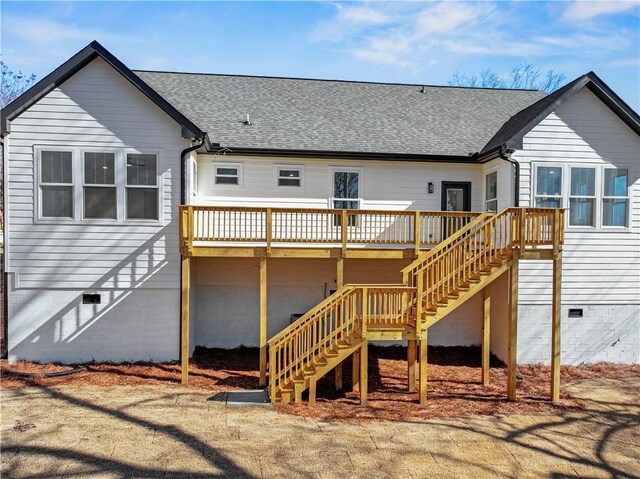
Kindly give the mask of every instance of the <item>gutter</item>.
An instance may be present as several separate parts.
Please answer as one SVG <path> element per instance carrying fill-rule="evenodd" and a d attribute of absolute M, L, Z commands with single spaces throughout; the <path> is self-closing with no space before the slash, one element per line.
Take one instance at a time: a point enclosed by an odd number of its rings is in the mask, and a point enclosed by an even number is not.
<path fill-rule="evenodd" d="M 520 166 L 519 162 L 515 161 L 505 154 L 506 153 L 511 154 L 511 150 L 502 149 L 499 154 L 499 158 L 504 160 L 510 163 L 515 167 L 514 192 L 514 206 L 519 208 L 520 181 Z"/>

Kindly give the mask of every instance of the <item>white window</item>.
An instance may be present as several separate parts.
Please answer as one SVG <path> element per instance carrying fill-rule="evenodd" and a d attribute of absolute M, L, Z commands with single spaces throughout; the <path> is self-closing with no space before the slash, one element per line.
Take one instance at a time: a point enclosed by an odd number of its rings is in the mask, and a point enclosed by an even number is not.
<path fill-rule="evenodd" d="M 84 215 L 84 219 L 117 219 L 117 191 L 115 169 L 115 154 L 112 152 L 84 152 L 84 159 L 83 163 L 84 173 L 83 195 Z"/>
<path fill-rule="evenodd" d="M 162 207 L 160 200 L 162 193 L 162 184 L 158 175 L 158 162 L 156 153 L 147 153 L 129 152 L 125 149 L 104 149 L 43 147 L 35 146 L 35 156 L 37 182 L 34 193 L 38 203 L 35 217 L 36 221 L 50 222 L 76 220 L 94 223 L 107 222 L 139 221 L 160 220 Z"/>
<path fill-rule="evenodd" d="M 569 211 L 569 226 L 595 226 L 595 210 L 596 202 L 595 179 L 595 168 L 589 167 L 570 167 Z"/>
<path fill-rule="evenodd" d="M 562 191 L 563 175 L 562 177 L 563 169 L 562 167 L 537 166 L 536 171 L 535 202 L 535 207 L 546 208 L 561 208 L 563 204 Z"/>
<path fill-rule="evenodd" d="M 235 185 L 239 186 L 241 183 L 241 169 L 240 165 L 236 164 L 228 164 L 220 163 L 214 165 L 215 173 L 215 185 Z"/>
<path fill-rule="evenodd" d="M 629 224 L 629 213 L 630 203 L 628 170 L 623 168 L 615 168 L 610 166 L 592 165 L 534 165 L 534 176 L 535 188 L 533 193 L 534 205 L 538 207 L 568 208 L 567 225 L 572 228 L 627 228 Z"/>
<path fill-rule="evenodd" d="M 485 183 L 485 187 L 486 191 L 485 196 L 485 210 L 488 211 L 497 212 L 498 205 L 497 194 L 497 171 L 486 174 Z"/>
<path fill-rule="evenodd" d="M 41 218 L 74 218 L 74 198 L 73 151 L 52 151 L 42 150 L 40 153 L 40 173 L 39 178 Z"/>
<path fill-rule="evenodd" d="M 155 154 L 138 154 L 128 153 L 126 156 L 126 219 L 143 220 L 158 220 L 159 216 L 159 194 L 157 168 L 157 158 Z"/>
<path fill-rule="evenodd" d="M 604 168 L 604 182 L 602 202 L 602 226 L 609 226 L 628 227 L 629 196 L 628 175 L 628 170 L 624 169 Z"/>
<path fill-rule="evenodd" d="M 289 187 L 302 187 L 302 168 L 293 166 L 277 166 L 277 182 L 278 186 Z"/>
<path fill-rule="evenodd" d="M 356 171 L 333 171 L 333 207 L 339 209 L 359 209 L 360 201 L 359 195 L 360 191 L 360 172 Z"/>

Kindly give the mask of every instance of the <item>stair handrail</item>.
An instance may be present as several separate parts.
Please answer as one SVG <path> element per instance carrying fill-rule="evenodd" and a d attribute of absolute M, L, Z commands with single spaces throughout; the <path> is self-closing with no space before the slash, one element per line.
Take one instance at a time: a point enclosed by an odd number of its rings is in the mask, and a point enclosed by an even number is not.
<path fill-rule="evenodd" d="M 468 234 L 472 230 L 488 218 L 496 214 L 493 212 L 484 212 L 472 220 L 463 227 L 448 237 L 448 238 L 429 250 L 421 252 L 417 259 L 401 270 L 401 272 L 403 279 L 403 283 L 408 285 L 406 281 L 409 273 L 421 265 L 428 261 L 430 257 L 438 253 L 444 249 L 450 246 L 452 242 L 463 236 Z"/>
<path fill-rule="evenodd" d="M 377 284 L 364 284 L 344 286 L 321 302 L 268 341 L 270 395 L 273 401 L 277 390 L 289 384 L 306 371 L 313 367 L 316 360 L 330 349 L 338 347 L 338 344 L 349 339 L 353 333 L 362 335 L 363 326 L 371 322 L 379 324 L 400 324 L 415 325 L 416 288 L 400 284 L 381 285 Z"/>

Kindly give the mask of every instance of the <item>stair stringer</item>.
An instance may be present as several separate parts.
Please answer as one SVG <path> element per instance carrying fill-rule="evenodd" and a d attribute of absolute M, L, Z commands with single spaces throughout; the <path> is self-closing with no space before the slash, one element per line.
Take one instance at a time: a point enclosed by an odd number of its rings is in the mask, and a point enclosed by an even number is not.
<path fill-rule="evenodd" d="M 469 291 L 465 291 L 457 298 L 448 302 L 447 306 L 438 307 L 434 314 L 429 311 L 424 311 L 422 321 L 425 328 L 428 329 L 447 316 L 467 301 L 472 298 L 509 270 L 513 263 L 513 260 L 509 260 L 504 260 L 503 264 L 497 267 L 492 268 L 492 271 L 487 275 L 480 275 L 478 283 L 469 283 Z"/>
<path fill-rule="evenodd" d="M 280 399 L 285 404 L 290 402 L 295 397 L 296 393 L 300 395 L 310 387 L 312 381 L 318 381 L 346 359 L 361 348 L 363 341 L 357 334 L 353 334 L 349 339 L 349 344 L 335 350 L 335 356 L 327 355 L 321 355 L 318 359 L 326 361 L 326 364 L 318 364 L 321 362 L 316 359 L 315 371 L 313 374 L 293 381 L 284 386 L 280 391 L 281 396 Z"/>

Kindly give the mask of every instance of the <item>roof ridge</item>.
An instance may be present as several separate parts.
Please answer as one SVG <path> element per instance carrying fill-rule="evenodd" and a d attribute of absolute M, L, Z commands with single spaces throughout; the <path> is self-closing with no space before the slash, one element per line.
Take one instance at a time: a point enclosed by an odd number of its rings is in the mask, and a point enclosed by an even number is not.
<path fill-rule="evenodd" d="M 230 77 L 243 78 L 254 78 L 283 80 L 306 81 L 311 81 L 341 83 L 368 84 L 375 85 L 404 86 L 408 86 L 432 88 L 439 88 L 473 90 L 512 91 L 541 92 L 542 90 L 536 89 L 514 88 L 504 88 L 476 87 L 448 85 L 437 85 L 422 83 L 379 82 L 375 81 L 315 78 L 264 75 L 234 74 L 222 73 L 192 72 L 154 70 L 133 69 L 133 73 L 153 73 L 179 75 L 202 76 Z"/>

